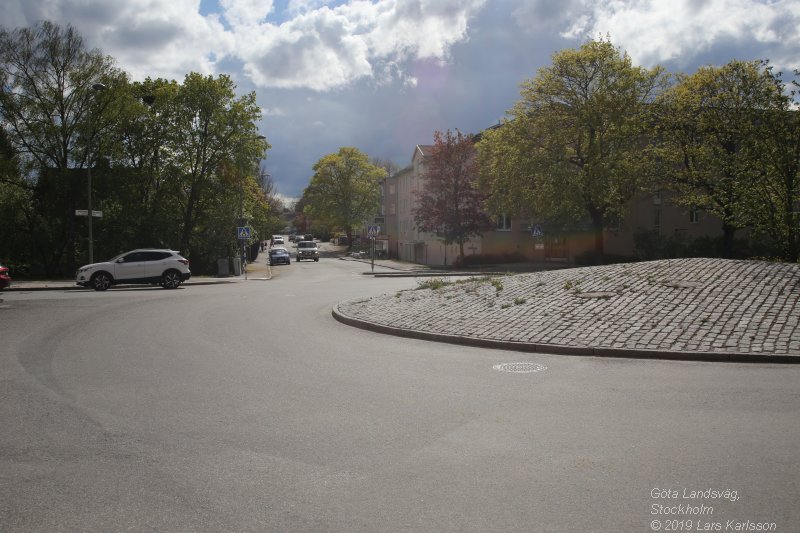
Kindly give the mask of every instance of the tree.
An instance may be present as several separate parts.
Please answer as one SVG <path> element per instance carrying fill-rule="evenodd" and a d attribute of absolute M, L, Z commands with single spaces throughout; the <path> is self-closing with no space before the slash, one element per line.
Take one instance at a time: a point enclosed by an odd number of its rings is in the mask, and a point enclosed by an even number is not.
<path fill-rule="evenodd" d="M 749 201 L 749 222 L 757 232 L 767 234 L 776 245 L 782 259 L 793 262 L 800 261 L 800 114 L 793 104 L 798 90 L 787 90 L 781 79 L 781 73 L 773 74 L 770 68 L 764 64 L 766 75 L 772 78 L 776 91 L 768 91 L 768 110 L 756 117 L 757 132 L 753 139 L 753 152 L 759 162 L 758 168 L 759 172 L 755 186 L 747 189 L 747 197 Z M 792 82 L 795 88 L 800 86 L 796 80 Z M 796 75 L 800 76 L 800 71 L 795 71 Z"/>
<path fill-rule="evenodd" d="M 63 28 L 48 21 L 34 27 L 0 31 L 0 113 L 8 139 L 18 156 L 22 175 L 27 178 L 17 183 L 31 198 L 27 231 L 48 274 L 58 274 L 62 256 L 67 256 L 67 270 L 74 271 L 76 246 L 75 209 L 83 202 L 86 187 L 77 170 L 86 169 L 94 164 L 100 141 L 113 123 L 113 96 L 99 93 L 92 88 L 104 86 L 111 89 L 126 84 L 126 76 L 114 67 L 111 59 L 94 50 L 87 50 L 80 35 L 71 27 Z M 47 202 L 52 198 L 58 198 L 58 206 Z"/>
<path fill-rule="evenodd" d="M 307 215 L 322 222 L 331 228 L 339 228 L 344 229 L 351 247 L 353 230 L 378 212 L 380 199 L 380 180 L 387 175 L 385 170 L 370 163 L 367 155 L 352 147 L 341 147 L 337 153 L 324 156 L 313 166 L 314 174 L 309 185 L 304 192 L 304 197 L 307 203 L 304 209 Z"/>
<path fill-rule="evenodd" d="M 588 41 L 578 49 L 563 50 L 553 55 L 553 65 L 541 69 L 535 78 L 522 83 L 521 99 L 516 104 L 501 127 L 486 132 L 478 145 L 482 175 L 490 187 L 491 194 L 489 202 L 491 206 L 518 206 L 523 200 L 527 209 L 535 216 L 549 220 L 572 221 L 588 218 L 594 231 L 596 253 L 602 257 L 604 246 L 603 230 L 619 221 L 629 201 L 644 185 L 645 166 L 641 152 L 647 133 L 646 109 L 667 82 L 661 68 L 646 69 L 633 66 L 630 58 L 607 41 Z"/>
<path fill-rule="evenodd" d="M 426 165 L 427 169 L 422 190 L 417 192 L 417 206 L 414 210 L 415 223 L 421 231 L 438 233 L 445 245 L 456 243 L 459 247 L 459 261 L 464 263 L 464 245 L 471 237 L 478 236 L 491 227 L 491 220 L 485 210 L 486 195 L 478 185 L 479 176 L 473 137 L 461 133 L 458 129 L 454 135 L 449 129 L 446 133 L 437 131 L 434 135 L 434 145 Z"/>
<path fill-rule="evenodd" d="M 787 111 L 788 102 L 783 106 L 784 99 L 770 72 L 759 62 L 732 61 L 721 67 L 702 67 L 691 75 L 678 75 L 678 83 L 662 94 L 654 109 L 660 144 L 656 152 L 664 173 L 681 194 L 678 203 L 707 210 L 722 221 L 723 237 L 723 256 L 732 257 L 735 232 L 751 222 L 753 188 L 765 185 L 764 175 L 760 170 L 759 155 L 755 152 L 756 141 L 765 152 L 769 143 L 776 149 L 774 136 L 788 133 L 784 131 L 765 132 L 767 124 L 782 130 L 777 119 L 787 118 L 780 113 L 774 117 L 770 110 Z M 756 139 L 765 134 L 772 138 L 766 144 Z"/>

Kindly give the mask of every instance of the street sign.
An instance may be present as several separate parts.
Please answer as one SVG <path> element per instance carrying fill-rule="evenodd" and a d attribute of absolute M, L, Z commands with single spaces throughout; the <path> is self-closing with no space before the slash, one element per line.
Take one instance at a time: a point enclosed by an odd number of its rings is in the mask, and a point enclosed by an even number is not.
<path fill-rule="evenodd" d="M 532 237 L 543 237 L 544 234 L 542 229 L 540 225 L 533 225 L 531 229 L 531 233 Z"/>
<path fill-rule="evenodd" d="M 238 239 L 244 240 L 245 239 L 250 239 L 251 235 L 251 228 L 249 227 L 238 227 L 237 230 Z"/>
<path fill-rule="evenodd" d="M 375 237 L 379 234 L 380 230 L 380 226 L 370 225 L 372 226 L 368 226 L 368 232 L 367 232 L 369 237 Z"/>
<path fill-rule="evenodd" d="M 88 216 L 88 210 L 84 210 L 80 209 L 82 210 L 75 210 L 75 215 L 78 216 Z M 92 215 L 93 217 L 102 218 L 104 212 L 96 210 L 92 210 Z"/>

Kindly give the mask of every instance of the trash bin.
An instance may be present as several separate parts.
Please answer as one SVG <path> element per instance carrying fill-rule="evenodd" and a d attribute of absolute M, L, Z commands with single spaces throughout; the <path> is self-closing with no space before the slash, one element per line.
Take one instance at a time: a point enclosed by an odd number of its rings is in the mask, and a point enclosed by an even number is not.
<path fill-rule="evenodd" d="M 238 276 L 242 275 L 242 262 L 240 257 L 235 257 L 232 259 L 233 271 L 233 275 Z"/>
<path fill-rule="evenodd" d="M 217 263 L 218 265 L 218 276 L 226 276 L 230 275 L 229 262 L 229 258 L 220 258 Z"/>

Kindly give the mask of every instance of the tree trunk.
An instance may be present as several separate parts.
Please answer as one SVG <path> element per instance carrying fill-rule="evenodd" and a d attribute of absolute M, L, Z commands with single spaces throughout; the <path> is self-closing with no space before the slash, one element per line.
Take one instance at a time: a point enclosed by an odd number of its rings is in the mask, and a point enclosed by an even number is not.
<path fill-rule="evenodd" d="M 722 229 L 723 233 L 722 254 L 723 258 L 732 258 L 734 254 L 734 239 L 737 228 L 730 224 L 723 222 Z"/>
<path fill-rule="evenodd" d="M 594 234 L 595 252 L 597 259 L 600 263 L 604 263 L 604 231 L 603 216 L 602 212 L 594 211 L 591 214 L 593 230 Z"/>

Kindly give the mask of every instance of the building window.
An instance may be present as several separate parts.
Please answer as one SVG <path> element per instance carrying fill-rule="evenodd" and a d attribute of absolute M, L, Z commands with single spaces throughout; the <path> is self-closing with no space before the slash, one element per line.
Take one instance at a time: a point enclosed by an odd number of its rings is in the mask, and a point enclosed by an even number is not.
<path fill-rule="evenodd" d="M 496 231 L 511 231 L 511 218 L 505 214 L 501 214 L 503 215 L 498 216 L 496 222 Z"/>
<path fill-rule="evenodd" d="M 700 220 L 700 213 L 699 209 L 695 206 L 690 207 L 689 216 L 689 222 L 692 224 L 698 224 Z"/>
<path fill-rule="evenodd" d="M 653 198 L 653 205 L 661 205 L 662 203 L 662 195 L 661 191 L 658 191 L 654 193 Z"/>
<path fill-rule="evenodd" d="M 390 184 L 389 187 L 389 194 L 392 195 L 396 194 L 396 188 L 394 184 Z"/>
<path fill-rule="evenodd" d="M 653 218 L 653 225 L 655 229 L 661 229 L 662 215 L 661 207 L 657 205 L 657 206 L 654 207 Z"/>

